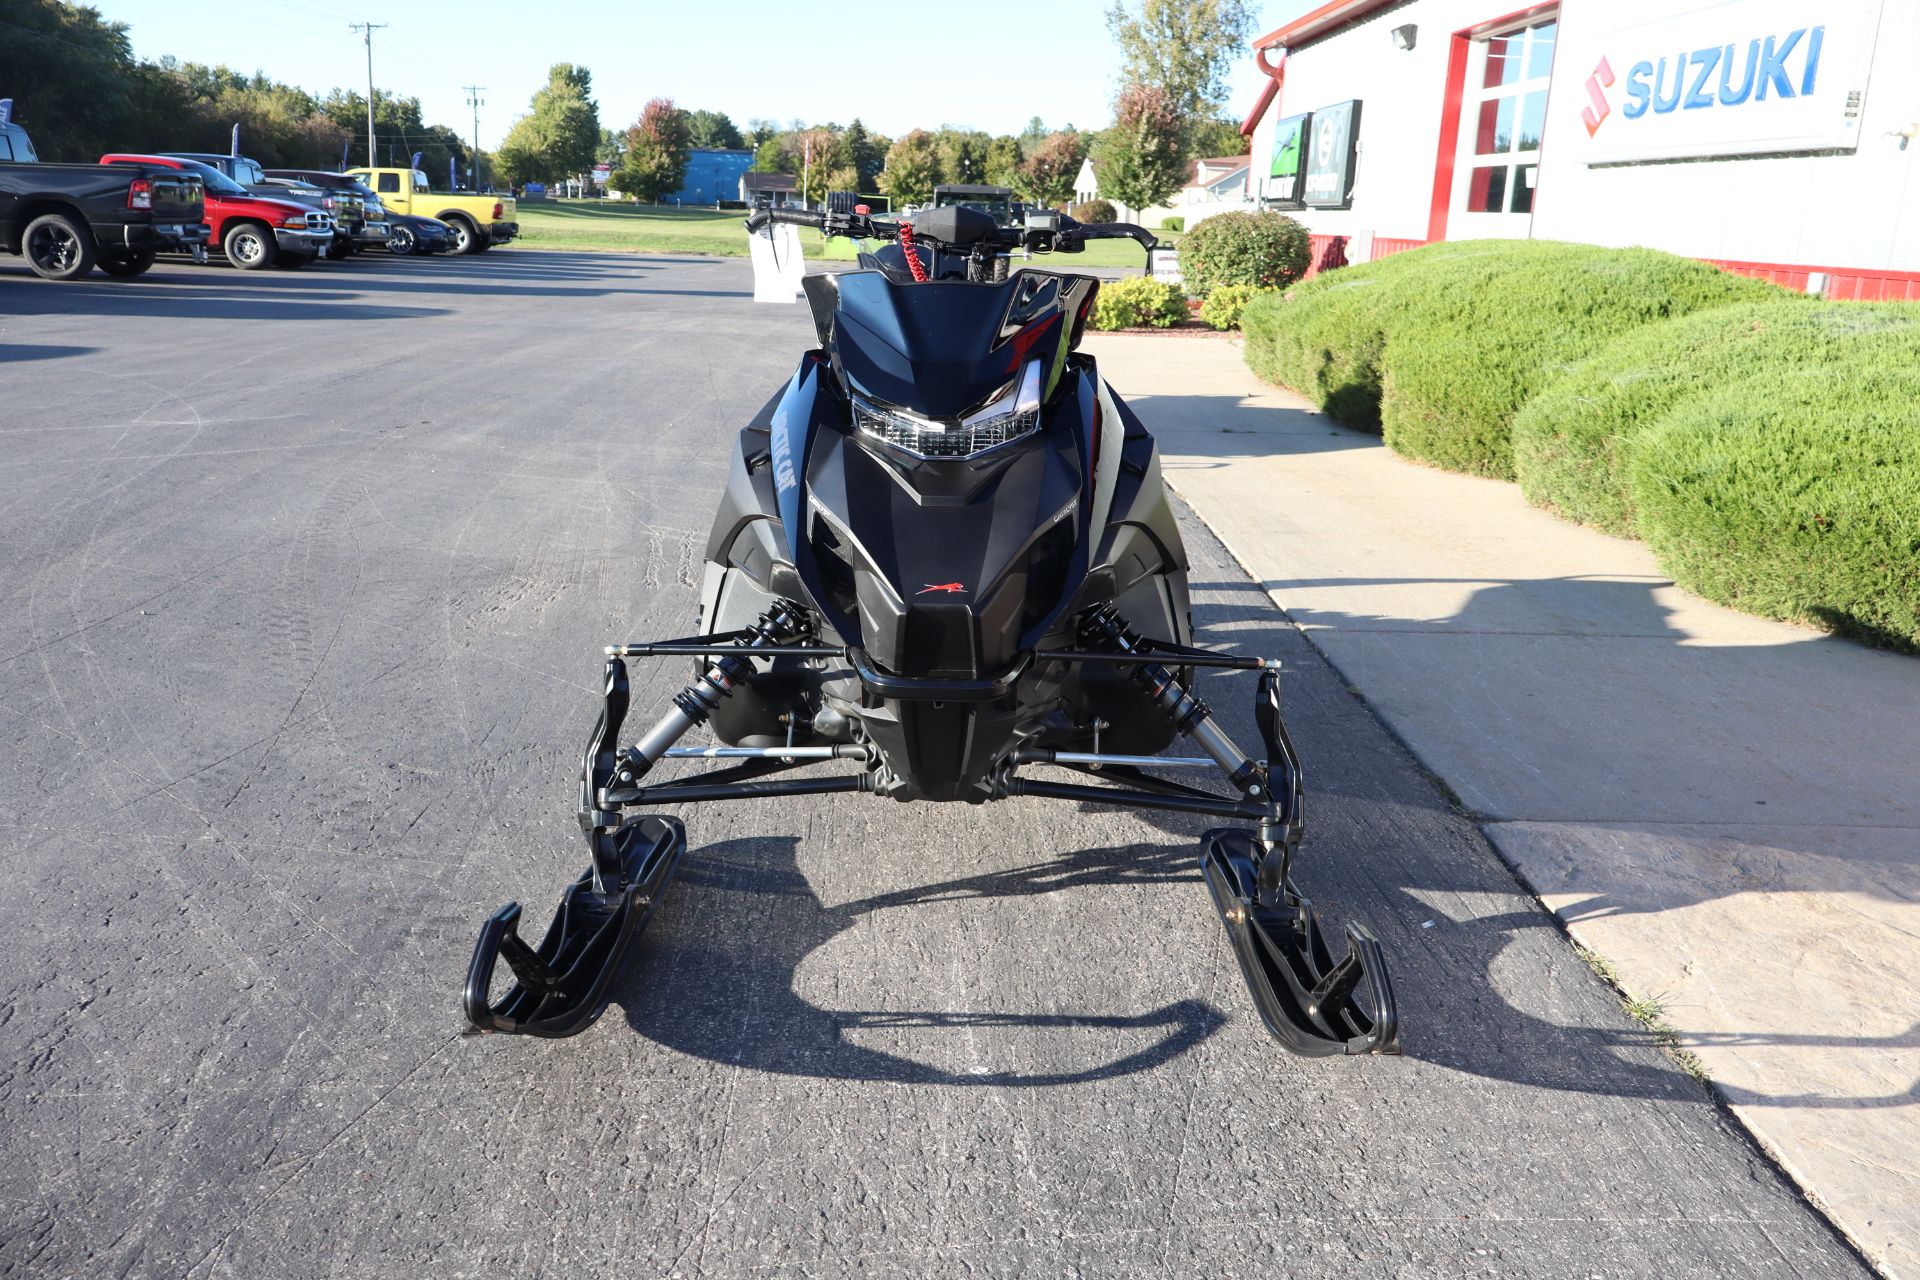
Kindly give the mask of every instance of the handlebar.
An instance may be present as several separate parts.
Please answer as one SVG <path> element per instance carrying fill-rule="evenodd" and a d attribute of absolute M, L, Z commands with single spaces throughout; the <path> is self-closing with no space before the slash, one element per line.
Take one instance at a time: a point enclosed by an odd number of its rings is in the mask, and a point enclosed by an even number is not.
<path fill-rule="evenodd" d="M 1132 223 L 1080 223 L 1061 213 L 1056 228 L 1002 227 L 989 243 L 998 248 L 1037 250 L 1044 252 L 1080 252 L 1086 240 L 1131 238 L 1149 251 L 1160 245 L 1153 232 Z M 744 222 L 749 233 L 756 233 L 771 223 L 784 223 L 821 229 L 828 237 L 839 236 L 879 239 L 897 239 L 903 223 L 911 228 L 912 221 L 877 219 L 865 214 L 772 207 L 754 209 Z M 972 245 L 947 245 L 915 229 L 916 239 L 955 252 L 966 252 Z"/>

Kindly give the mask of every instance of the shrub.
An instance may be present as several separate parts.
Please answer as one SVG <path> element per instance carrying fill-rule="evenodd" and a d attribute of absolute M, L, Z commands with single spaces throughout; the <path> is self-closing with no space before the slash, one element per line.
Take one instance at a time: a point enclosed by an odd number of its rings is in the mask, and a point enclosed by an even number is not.
<path fill-rule="evenodd" d="M 1175 215 L 1163 218 L 1159 229 L 1179 233 L 1185 231 L 1185 216 Z"/>
<path fill-rule="evenodd" d="M 1072 207 L 1070 216 L 1076 221 L 1084 223 L 1111 223 L 1119 220 L 1114 206 L 1106 200 L 1097 199 L 1076 204 Z"/>
<path fill-rule="evenodd" d="M 1850 362 L 1834 367 L 1807 365 L 1765 367 L 1722 383 L 1625 439 L 1623 472 L 1639 528 L 1668 574 L 1693 591 L 1747 611 L 1820 625 L 1869 643 L 1920 654 L 1920 373 L 1912 366 L 1871 366 Z"/>
<path fill-rule="evenodd" d="M 1400 453 L 1454 470 L 1512 480 L 1512 420 L 1527 400 L 1553 378 L 1610 339 L 1655 320 L 1736 302 L 1781 296 L 1782 291 L 1694 260 L 1647 249 L 1612 250 L 1547 242 L 1511 242 L 1501 259 L 1421 294 L 1410 317 L 1395 326 L 1383 354 L 1382 419 L 1387 442 Z"/>
<path fill-rule="evenodd" d="M 1097 295 L 1092 320 L 1095 328 L 1102 330 L 1144 327 L 1167 328 L 1186 320 L 1189 315 L 1184 293 L 1179 286 L 1145 277 L 1133 277 L 1102 285 Z"/>
<path fill-rule="evenodd" d="M 1515 473 L 1530 502 L 1623 537 L 1635 534 L 1634 510 L 1619 470 L 1622 445 L 1629 434 L 1657 422 L 1694 396 L 1715 395 L 1727 380 L 1768 368 L 1852 367 L 1864 371 L 1879 367 L 1920 367 L 1920 309 L 1908 304 L 1823 303 L 1785 293 L 1767 302 L 1719 308 L 1637 329 L 1616 339 L 1529 401 L 1513 422 Z"/>
<path fill-rule="evenodd" d="M 1305 226 L 1276 212 L 1227 212 L 1206 219 L 1184 235 L 1180 245 L 1181 271 L 1189 289 L 1203 300 L 1213 288 L 1226 284 L 1245 284 L 1263 288 L 1283 288 L 1299 280 L 1309 266 L 1310 240 Z"/>
<path fill-rule="evenodd" d="M 1241 328 L 1243 312 L 1248 304 L 1260 295 L 1276 291 L 1258 289 L 1254 286 L 1245 284 L 1225 284 L 1215 288 L 1201 306 L 1199 317 L 1216 330 L 1229 330 Z"/>

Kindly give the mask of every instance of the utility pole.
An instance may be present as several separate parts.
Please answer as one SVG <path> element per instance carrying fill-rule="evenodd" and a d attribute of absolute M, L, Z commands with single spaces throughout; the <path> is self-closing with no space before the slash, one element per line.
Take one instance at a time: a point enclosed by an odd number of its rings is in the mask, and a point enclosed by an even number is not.
<path fill-rule="evenodd" d="M 383 28 L 390 24 L 360 23 L 349 23 L 349 29 L 363 33 L 366 46 L 368 79 L 367 118 L 369 168 L 378 165 L 375 146 L 374 82 L 371 49 L 371 37 L 373 30 Z"/>
<path fill-rule="evenodd" d="M 479 142 L 478 125 L 478 111 L 485 101 L 477 95 L 484 91 L 485 86 L 468 85 L 463 87 L 468 94 L 467 103 L 473 110 L 473 147 L 470 159 L 470 184 L 475 192 L 479 191 L 478 170 Z"/>

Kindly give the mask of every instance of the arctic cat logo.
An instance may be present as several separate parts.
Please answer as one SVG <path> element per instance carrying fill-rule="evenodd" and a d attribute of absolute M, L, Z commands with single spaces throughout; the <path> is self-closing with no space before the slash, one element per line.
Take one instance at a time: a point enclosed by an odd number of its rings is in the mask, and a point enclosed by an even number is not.
<path fill-rule="evenodd" d="M 940 593 L 955 594 L 965 594 L 965 589 L 962 583 L 956 582 L 943 584 L 929 584 L 916 594 Z"/>

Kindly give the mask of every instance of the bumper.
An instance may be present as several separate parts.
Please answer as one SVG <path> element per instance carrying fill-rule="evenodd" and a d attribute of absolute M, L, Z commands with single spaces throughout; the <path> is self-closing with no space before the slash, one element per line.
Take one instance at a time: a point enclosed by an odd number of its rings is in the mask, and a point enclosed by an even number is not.
<path fill-rule="evenodd" d="M 519 235 L 519 225 L 515 222 L 493 222 L 488 229 L 492 243 L 499 244 L 507 243 Z"/>
<path fill-rule="evenodd" d="M 275 236 L 279 249 L 292 252 L 319 254 L 327 250 L 334 242 L 334 233 L 330 230 L 306 230 L 287 228 L 275 228 Z"/>
<path fill-rule="evenodd" d="M 208 244 L 212 228 L 206 223 L 154 223 L 150 224 L 128 224 L 122 228 L 122 240 L 126 248 L 136 250 L 149 250 L 157 252 L 184 251 Z"/>
<path fill-rule="evenodd" d="M 353 235 L 353 239 L 356 244 L 374 246 L 383 246 L 389 241 L 391 234 L 390 224 L 383 222 L 369 222 L 362 225 Z"/>

